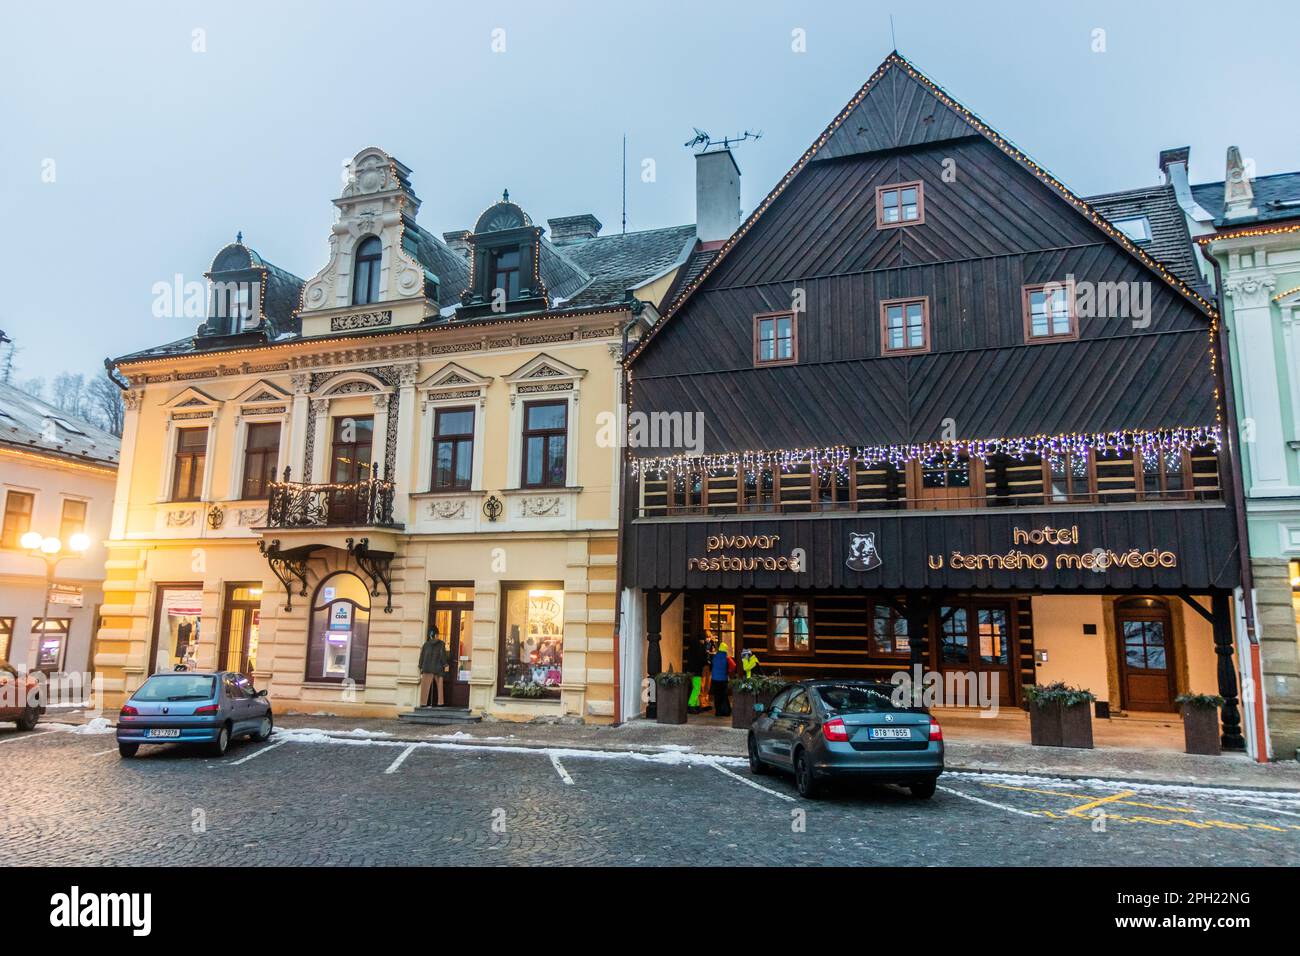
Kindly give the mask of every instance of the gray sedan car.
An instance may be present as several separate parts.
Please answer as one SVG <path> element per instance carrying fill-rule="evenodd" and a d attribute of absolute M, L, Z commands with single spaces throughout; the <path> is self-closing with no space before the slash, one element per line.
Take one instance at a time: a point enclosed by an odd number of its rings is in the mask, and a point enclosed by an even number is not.
<path fill-rule="evenodd" d="M 906 785 L 916 798 L 930 798 L 935 791 L 937 779 L 943 771 L 944 747 L 940 724 L 923 708 L 896 704 L 892 684 L 855 680 L 820 680 L 799 682 L 782 690 L 768 706 L 756 705 L 756 716 L 748 737 L 748 753 L 751 771 L 759 775 L 774 767 L 793 772 L 800 795 L 814 799 L 824 784 L 831 779 L 853 779 Z"/>
<path fill-rule="evenodd" d="M 243 735 L 258 741 L 269 739 L 273 729 L 271 707 L 264 690 L 256 691 L 247 676 L 232 672 L 172 672 L 152 675 L 134 692 L 121 709 L 115 733 L 121 757 L 134 757 L 141 744 L 182 743 L 204 743 L 217 755 L 224 755 L 232 738 Z"/>

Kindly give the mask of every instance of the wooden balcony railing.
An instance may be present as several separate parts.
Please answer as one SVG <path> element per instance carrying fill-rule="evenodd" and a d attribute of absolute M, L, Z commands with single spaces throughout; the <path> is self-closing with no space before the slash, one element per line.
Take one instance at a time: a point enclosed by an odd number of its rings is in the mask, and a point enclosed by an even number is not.
<path fill-rule="evenodd" d="M 393 515 L 394 483 L 387 476 L 348 483 L 307 483 L 290 481 L 290 470 L 286 467 L 283 481 L 271 483 L 267 523 L 272 528 L 295 528 L 351 526 L 395 527 Z"/>

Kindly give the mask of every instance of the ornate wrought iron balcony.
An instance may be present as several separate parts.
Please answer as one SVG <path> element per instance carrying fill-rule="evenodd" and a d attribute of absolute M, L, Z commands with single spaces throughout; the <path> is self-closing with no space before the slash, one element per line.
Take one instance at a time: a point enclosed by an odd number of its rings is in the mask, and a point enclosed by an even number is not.
<path fill-rule="evenodd" d="M 290 481 L 290 470 L 286 467 L 283 480 L 270 485 L 267 525 L 274 528 L 337 527 L 347 526 L 364 527 L 396 527 L 393 516 L 394 484 L 385 469 L 385 477 L 345 483 L 307 483 Z"/>

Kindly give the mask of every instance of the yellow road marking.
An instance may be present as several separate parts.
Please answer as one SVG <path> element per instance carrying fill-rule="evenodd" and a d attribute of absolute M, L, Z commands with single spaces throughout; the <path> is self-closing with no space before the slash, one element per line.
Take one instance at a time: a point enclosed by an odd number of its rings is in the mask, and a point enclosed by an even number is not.
<path fill-rule="evenodd" d="M 1101 806 L 1113 804 L 1178 813 L 1201 813 L 1206 812 L 1192 807 L 1170 807 L 1125 799 L 1137 795 L 1137 791 L 1127 790 L 1103 797 L 1087 794 L 1020 787 L 1003 784 L 984 783 L 986 788 L 1010 790 L 1046 796 L 1061 797 L 1084 802 L 1063 812 L 1046 809 L 1030 811 L 1038 815 L 1057 820 L 1088 819 L 1086 812 Z M 1130 823 L 1143 823 L 1159 826 L 1182 826 L 1195 829 L 1260 830 L 1282 833 L 1292 830 L 1300 830 L 1300 825 L 1288 823 L 1282 826 L 1259 822 L 1243 823 L 1214 819 L 1193 820 L 1181 817 L 1161 818 L 1145 815 L 1126 815 L 1105 810 L 1107 822 Z"/>

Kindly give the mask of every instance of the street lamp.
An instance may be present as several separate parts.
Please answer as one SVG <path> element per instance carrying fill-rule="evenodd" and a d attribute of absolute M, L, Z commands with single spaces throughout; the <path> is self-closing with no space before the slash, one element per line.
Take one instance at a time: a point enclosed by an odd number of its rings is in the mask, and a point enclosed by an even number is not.
<path fill-rule="evenodd" d="M 34 556 L 42 559 L 46 566 L 44 611 L 40 624 L 40 632 L 44 637 L 48 624 L 48 619 L 51 587 L 55 582 L 55 572 L 60 561 L 69 558 L 81 557 L 89 547 L 91 541 L 85 533 L 78 533 L 71 536 L 68 543 L 69 553 L 63 554 L 64 544 L 58 537 L 46 536 L 35 530 L 29 530 L 20 537 L 20 546 Z"/>

